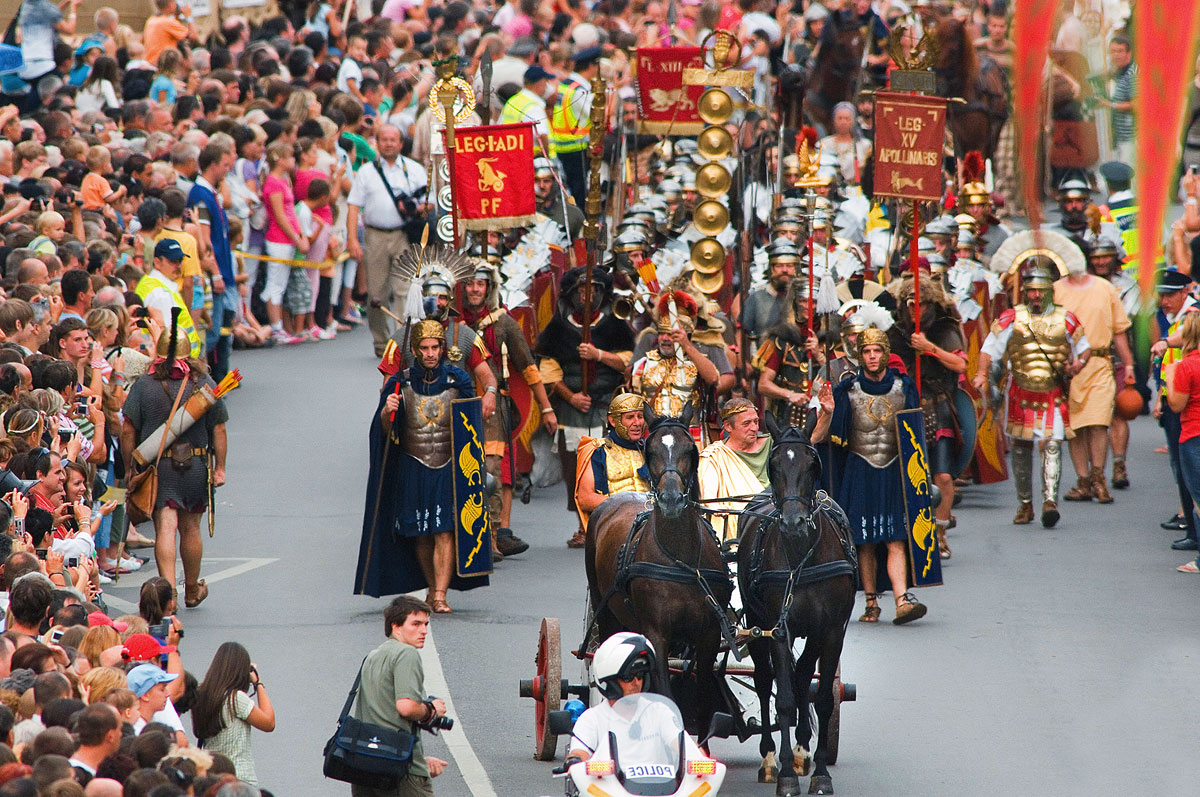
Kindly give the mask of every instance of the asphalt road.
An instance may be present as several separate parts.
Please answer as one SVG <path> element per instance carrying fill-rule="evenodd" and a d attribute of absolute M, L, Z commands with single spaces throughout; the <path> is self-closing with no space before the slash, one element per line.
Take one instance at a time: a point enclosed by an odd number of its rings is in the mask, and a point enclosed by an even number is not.
<path fill-rule="evenodd" d="M 1015 507 L 1011 484 L 970 488 L 950 537 L 955 556 L 945 569 L 946 585 L 921 592 L 929 617 L 908 627 L 893 627 L 888 605 L 878 626 L 850 625 L 842 664 L 843 678 L 858 685 L 858 702 L 843 706 L 840 761 L 831 771 L 839 794 L 1193 794 L 1199 643 L 1195 618 L 1200 579 L 1173 571 L 1187 556 L 1167 549 L 1174 535 L 1157 527 L 1176 507 L 1166 456 L 1152 453 L 1162 434 L 1149 418 L 1134 422 L 1130 469 L 1135 490 L 1119 492 L 1112 506 L 1064 503 L 1062 523 L 1053 531 L 1009 525 Z M 228 486 L 220 489 L 216 538 L 207 541 L 204 570 L 213 590 L 202 608 L 184 611 L 184 664 L 201 678 L 217 645 L 231 638 L 247 645 L 277 709 L 277 731 L 252 737 L 262 783 L 279 796 L 348 794 L 349 788 L 321 778 L 321 754 L 361 658 L 382 640 L 381 600 L 350 595 L 360 532 L 366 467 L 366 432 L 379 385 L 365 329 L 326 343 L 235 355 L 244 385 L 230 397 Z M 533 503 L 515 508 L 514 526 L 533 548 L 498 565 L 491 588 L 449 596 L 455 614 L 435 617 L 432 635 L 458 721 L 452 767 L 435 782 L 439 795 L 555 795 L 562 783 L 550 777 L 551 764 L 532 761 L 533 703 L 517 696 L 517 680 L 530 677 L 540 618 L 560 617 L 567 651 L 581 639 L 585 588 L 581 553 L 563 545 L 573 527 L 559 486 L 536 491 Z M 756 784 L 757 745 L 718 742 L 713 753 L 731 766 L 722 795 L 770 795 L 774 787 Z M 136 602 L 137 574 L 109 591 L 119 601 Z M 428 753 L 452 759 L 443 739 L 427 742 Z M 578 681 L 580 670 L 568 657 L 563 676 Z M 464 738 L 482 766 L 473 769 Z"/>

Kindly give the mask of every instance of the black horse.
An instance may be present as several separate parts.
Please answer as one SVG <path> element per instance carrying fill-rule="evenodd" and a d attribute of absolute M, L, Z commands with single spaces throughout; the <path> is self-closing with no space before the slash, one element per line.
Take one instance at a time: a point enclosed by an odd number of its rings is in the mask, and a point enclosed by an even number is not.
<path fill-rule="evenodd" d="M 652 679 L 652 691 L 674 697 L 691 731 L 703 732 L 718 707 L 718 686 L 713 669 L 722 638 L 722 614 L 732 594 L 732 586 L 715 534 L 694 502 L 698 495 L 698 450 L 689 430 L 690 405 L 682 418 L 656 416 L 648 406 L 645 411 L 648 428 L 645 451 L 654 508 L 647 510 L 647 495 L 642 493 L 619 493 L 605 500 L 592 514 L 588 523 L 585 563 L 598 641 L 622 629 L 642 633 L 655 647 L 658 668 Z M 668 661 L 674 655 L 690 662 L 687 673 L 671 682 Z"/>
<path fill-rule="evenodd" d="M 797 768 L 805 776 L 813 765 L 809 794 L 832 794 L 832 781 L 828 771 L 828 726 L 834 706 L 833 686 L 846 630 L 855 599 L 858 562 L 843 511 L 826 494 L 814 492 L 821 462 L 809 440 L 817 418 L 813 411 L 802 430 L 791 426 L 781 431 L 769 413 L 764 419 L 775 442 L 768 463 L 771 488 L 751 501 L 739 520 L 738 578 L 747 626 L 768 632 L 749 641 L 754 667 L 754 680 L 762 711 L 760 782 L 770 782 L 777 773 L 768 715 L 773 684 L 781 751 L 790 750 L 789 729 L 795 724 L 796 747 L 792 755 L 782 754 L 778 765 L 776 795 L 799 795 Z M 819 685 L 814 702 L 820 726 L 815 757 L 807 749 L 812 733 L 808 711 L 810 683 L 819 664 Z M 803 637 L 806 643 L 798 661 L 792 657 L 792 641 Z"/>

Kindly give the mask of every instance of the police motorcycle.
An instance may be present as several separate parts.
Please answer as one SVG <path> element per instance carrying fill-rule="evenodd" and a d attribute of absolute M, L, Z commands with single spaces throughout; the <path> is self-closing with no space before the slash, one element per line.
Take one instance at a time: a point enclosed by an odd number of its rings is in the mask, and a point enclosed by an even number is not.
<path fill-rule="evenodd" d="M 582 795 L 622 797 L 717 795 L 726 773 L 726 766 L 704 754 L 695 740 L 686 733 L 679 709 L 669 697 L 641 691 L 655 668 L 655 651 L 647 639 L 638 634 L 623 631 L 608 638 L 595 651 L 591 671 L 596 686 L 604 700 L 585 712 L 581 700 L 569 701 L 565 710 L 550 713 L 551 732 L 571 736 L 567 758 L 553 774 L 565 778 L 565 797 Z M 717 713 L 702 742 L 731 735 L 734 723 L 729 715 Z M 579 755 L 579 750 L 592 750 L 586 757 Z"/>

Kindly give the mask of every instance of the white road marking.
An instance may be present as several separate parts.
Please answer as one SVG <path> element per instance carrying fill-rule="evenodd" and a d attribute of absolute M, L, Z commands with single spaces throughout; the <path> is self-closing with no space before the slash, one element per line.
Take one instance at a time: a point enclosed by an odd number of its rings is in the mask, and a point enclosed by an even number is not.
<path fill-rule="evenodd" d="M 473 797 L 496 797 L 496 793 L 484 768 L 467 738 L 461 718 L 455 710 L 433 637 L 431 626 L 420 654 L 425 677 L 426 691 L 443 699 L 446 705 L 447 715 L 455 719 L 454 728 L 441 734 L 454 759 L 463 778 Z M 413 597 L 420 597 L 414 592 Z"/>
<path fill-rule="evenodd" d="M 207 584 L 211 584 L 231 578 L 278 561 L 279 558 L 215 557 L 203 560 L 207 562 L 238 562 L 241 563 L 218 571 L 209 575 L 202 575 Z M 132 574 L 128 574 L 119 582 L 111 586 L 116 588 L 129 587 L 140 588 L 141 584 L 158 573 L 153 561 L 149 559 L 142 569 Z M 127 614 L 138 614 L 138 605 L 122 599 L 106 591 L 103 596 L 106 604 Z M 136 583 L 130 576 L 147 576 Z"/>

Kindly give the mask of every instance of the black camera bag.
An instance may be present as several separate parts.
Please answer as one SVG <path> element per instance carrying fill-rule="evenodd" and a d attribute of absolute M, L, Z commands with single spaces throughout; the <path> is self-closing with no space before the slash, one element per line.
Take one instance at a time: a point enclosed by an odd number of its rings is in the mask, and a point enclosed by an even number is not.
<path fill-rule="evenodd" d="M 400 781 L 408 772 L 414 750 L 415 736 L 409 732 L 364 722 L 349 715 L 360 685 L 362 668 L 360 664 L 360 669 L 339 718 L 337 730 L 325 745 L 323 773 L 327 778 L 375 789 L 395 789 Z"/>

